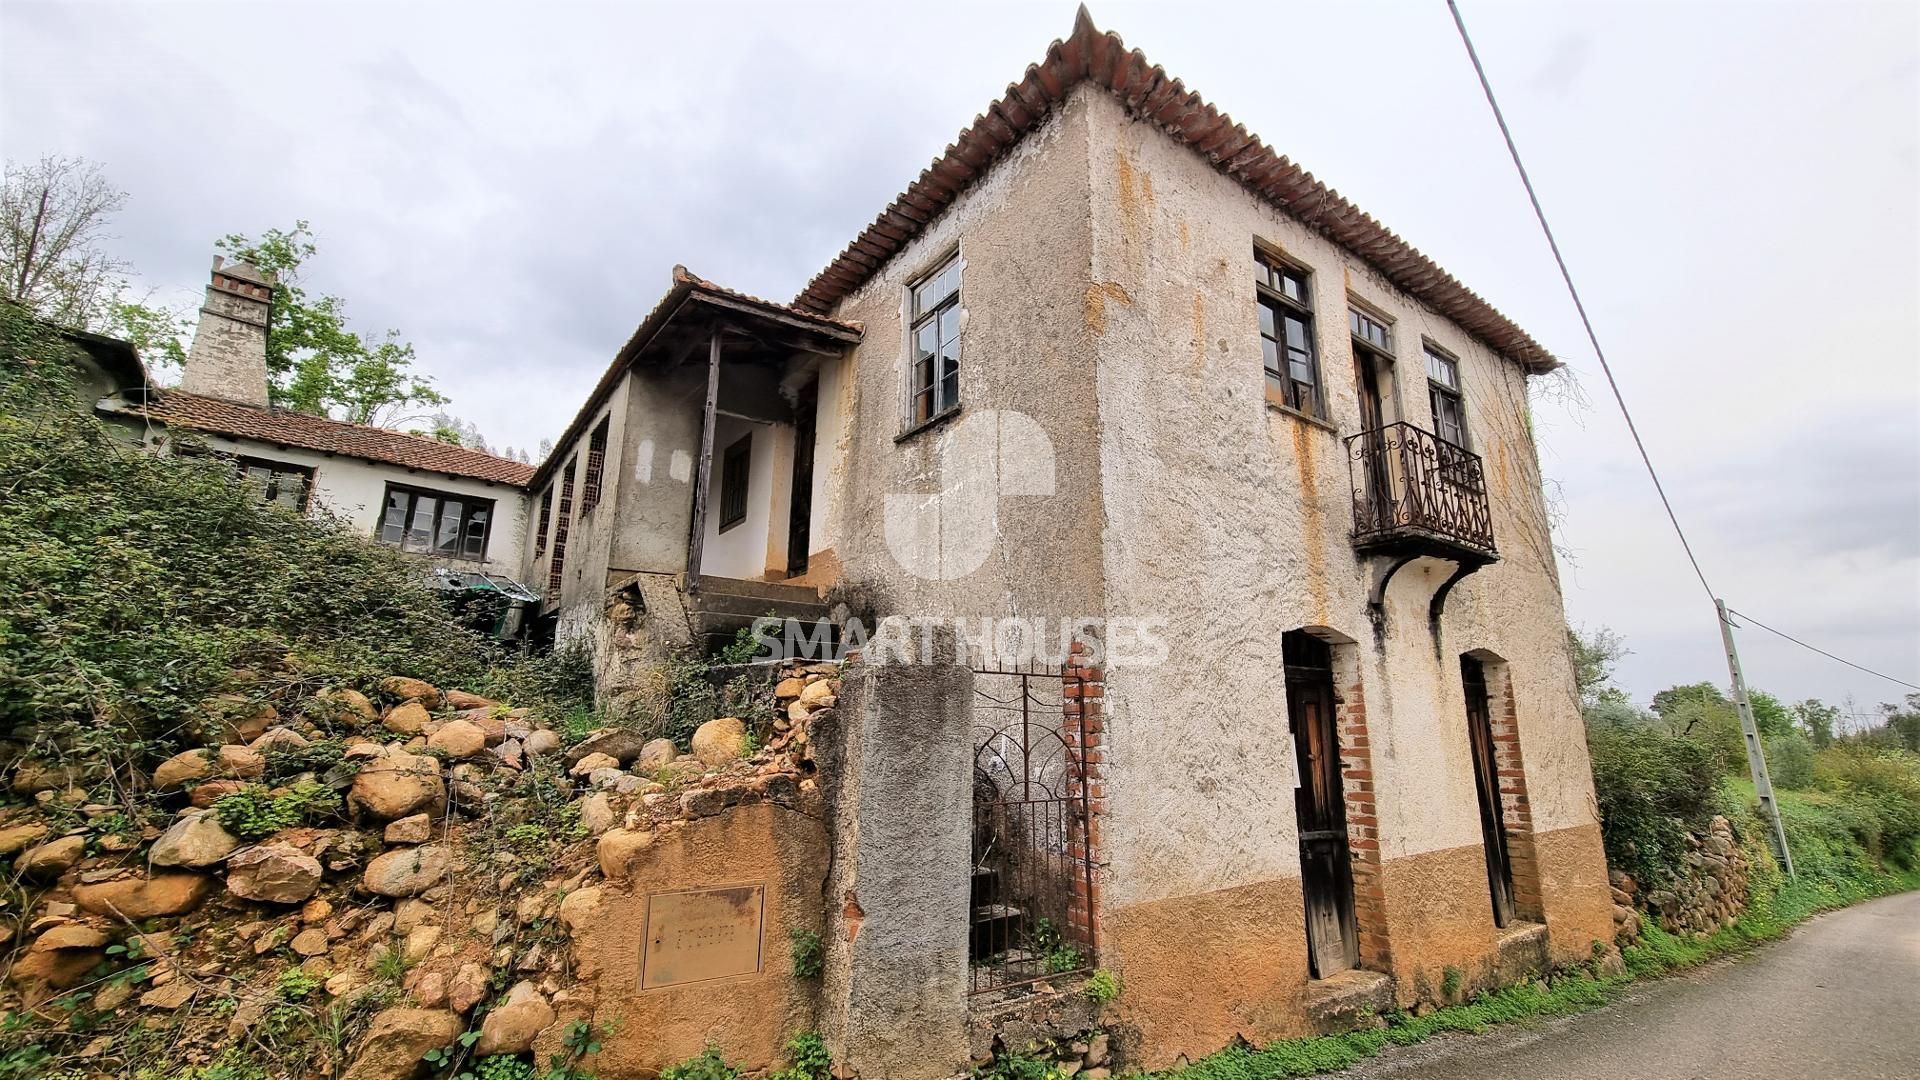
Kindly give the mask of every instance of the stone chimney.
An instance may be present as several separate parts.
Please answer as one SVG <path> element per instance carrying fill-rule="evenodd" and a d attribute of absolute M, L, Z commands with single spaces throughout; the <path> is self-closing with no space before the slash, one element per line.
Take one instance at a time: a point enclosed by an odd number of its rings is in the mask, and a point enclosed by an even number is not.
<path fill-rule="evenodd" d="M 269 405 L 266 343 L 276 276 L 243 262 L 228 263 L 216 254 L 205 301 L 186 362 L 181 385 L 181 390 L 264 408 Z"/>

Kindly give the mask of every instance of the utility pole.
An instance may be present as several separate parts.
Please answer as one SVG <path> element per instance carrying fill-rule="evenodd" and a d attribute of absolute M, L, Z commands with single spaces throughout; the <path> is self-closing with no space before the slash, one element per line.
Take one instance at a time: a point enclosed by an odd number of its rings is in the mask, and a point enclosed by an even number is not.
<path fill-rule="evenodd" d="M 1723 601 L 1716 597 L 1715 601 L 1736 705 L 1745 743 L 1750 771 L 1758 801 L 1770 827 L 1775 852 L 1790 878 L 1796 876 L 1758 731 L 1739 660 L 1727 608 Z"/>

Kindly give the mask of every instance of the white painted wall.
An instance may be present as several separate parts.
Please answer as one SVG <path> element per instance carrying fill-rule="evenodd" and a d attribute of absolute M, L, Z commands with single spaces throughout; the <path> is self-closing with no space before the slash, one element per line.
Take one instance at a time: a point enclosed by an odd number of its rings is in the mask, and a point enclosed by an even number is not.
<path fill-rule="evenodd" d="M 785 484 L 775 484 L 775 462 L 784 458 L 790 470 L 792 429 L 784 426 L 751 422 L 725 416 L 717 416 L 711 465 L 705 539 L 701 564 L 701 575 L 759 580 L 768 572 L 775 502 L 785 506 Z M 749 432 L 752 436 L 746 519 L 722 533 L 720 526 L 724 457 L 727 449 Z"/>
<path fill-rule="evenodd" d="M 484 569 L 513 577 L 520 575 L 528 514 L 526 493 L 507 485 L 414 470 L 355 458 L 203 433 L 196 433 L 217 451 L 310 467 L 314 470 L 313 507 L 335 514 L 366 535 L 377 536 L 388 483 L 494 501 L 495 511 L 484 559 L 480 564 L 459 560 L 446 561 L 447 566 Z"/>

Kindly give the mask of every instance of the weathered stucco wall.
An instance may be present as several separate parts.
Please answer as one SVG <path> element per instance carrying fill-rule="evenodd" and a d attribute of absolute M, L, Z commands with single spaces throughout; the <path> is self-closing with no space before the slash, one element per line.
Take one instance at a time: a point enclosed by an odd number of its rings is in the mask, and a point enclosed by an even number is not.
<path fill-rule="evenodd" d="M 1153 128 L 1131 120 L 1108 94 L 1083 91 L 1093 231 L 1084 320 L 1098 364 L 1105 613 L 1110 617 L 1166 617 L 1167 664 L 1108 671 L 1108 957 L 1128 973 L 1160 963 L 1161 944 L 1239 917 L 1245 888 L 1300 876 L 1280 633 L 1298 627 L 1326 627 L 1354 641 L 1366 693 L 1385 895 L 1396 967 L 1410 986 L 1416 973 L 1487 955 L 1495 948 L 1459 670 L 1460 654 L 1482 649 L 1507 661 L 1527 767 L 1534 827 L 1554 853 L 1547 912 L 1567 956 L 1605 934 L 1589 903 L 1594 886 L 1604 898 L 1604 865 L 1586 842 L 1596 818 L 1520 370 Z M 1352 518 L 1346 437 L 1361 430 L 1347 315 L 1349 293 L 1394 319 L 1396 364 L 1386 416 L 1432 430 L 1421 337 L 1460 358 L 1472 448 L 1485 458 L 1500 561 L 1468 578 L 1450 594 L 1440 642 L 1428 631 L 1427 604 L 1453 565 L 1424 559 L 1401 570 L 1388 593 L 1383 641 L 1366 615 L 1370 570 L 1348 541 Z M 1311 268 L 1316 342 L 1331 424 L 1309 422 L 1266 403 L 1253 273 L 1256 240 Z M 1274 913 L 1300 935 L 1297 883 L 1289 911 Z M 1157 1009 L 1179 1009 L 1172 987 Z M 1211 1034 L 1182 1049 L 1212 1050 Z"/>
<path fill-rule="evenodd" d="M 622 1022 L 603 1036 L 604 1050 L 591 1065 L 602 1076 L 648 1076 L 700 1053 L 709 1044 L 717 1046 L 729 1062 L 754 1071 L 784 1064 L 784 1042 L 793 1032 L 813 1029 L 818 983 L 793 976 L 791 952 L 794 931 L 821 931 L 821 878 L 828 863 L 826 829 L 818 815 L 772 802 L 755 802 L 663 829 L 627 864 L 628 876 L 600 886 L 598 903 L 582 914 L 575 949 L 581 980 L 593 982 L 599 1016 L 618 1016 Z M 760 940 L 758 968 L 748 973 L 701 978 L 702 971 L 681 972 L 690 981 L 642 988 L 642 958 L 648 947 L 648 907 L 662 894 L 745 885 L 763 888 L 764 910 L 752 926 Z"/>
<path fill-rule="evenodd" d="M 365 460 L 204 433 L 194 433 L 216 451 L 305 466 L 314 469 L 313 505 L 345 519 L 354 530 L 376 537 L 384 511 L 387 483 L 494 501 L 494 518 L 482 563 L 445 559 L 444 566 L 478 568 L 515 577 L 521 573 L 523 540 L 529 517 L 525 494 L 519 488 L 483 481 L 425 472 Z"/>
<path fill-rule="evenodd" d="M 864 325 L 864 340 L 846 358 L 823 367 L 820 453 L 813 551 L 834 550 L 848 582 L 857 584 L 856 606 L 880 612 L 936 616 L 1057 618 L 1099 613 L 1100 508 L 1095 401 L 1089 389 L 1087 333 L 1081 317 L 1089 246 L 1085 108 L 1072 103 L 1051 117 L 833 314 Z M 904 438 L 908 349 L 905 310 L 909 285 L 957 250 L 963 263 L 959 416 Z M 910 569 L 894 557 L 883 529 L 892 499 L 897 510 L 939 535 L 943 555 Z M 1018 410 L 1052 443 L 1050 484 L 1034 453 L 1000 455 L 996 410 Z"/>

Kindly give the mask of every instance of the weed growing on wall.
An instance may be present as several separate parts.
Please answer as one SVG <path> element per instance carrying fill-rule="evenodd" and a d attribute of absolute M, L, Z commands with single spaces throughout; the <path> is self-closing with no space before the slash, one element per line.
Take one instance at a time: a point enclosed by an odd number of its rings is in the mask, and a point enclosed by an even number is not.
<path fill-rule="evenodd" d="M 820 978 L 824 970 L 824 947 L 820 934 L 809 929 L 797 928 L 791 932 L 791 949 L 792 973 L 796 978 L 815 979 Z"/>

